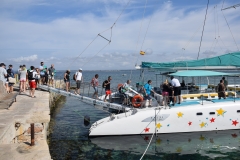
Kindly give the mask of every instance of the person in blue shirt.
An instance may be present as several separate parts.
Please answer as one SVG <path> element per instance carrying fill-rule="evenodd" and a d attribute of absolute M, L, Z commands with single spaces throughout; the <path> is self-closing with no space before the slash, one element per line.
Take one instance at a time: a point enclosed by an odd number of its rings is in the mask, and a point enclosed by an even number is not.
<path fill-rule="evenodd" d="M 149 105 L 151 108 L 151 105 L 152 97 L 150 96 L 151 92 L 155 93 L 152 89 L 151 82 L 152 84 L 152 80 L 148 80 L 148 81 L 144 86 L 144 92 L 145 96 L 144 94 L 144 100 L 149 100 Z"/>

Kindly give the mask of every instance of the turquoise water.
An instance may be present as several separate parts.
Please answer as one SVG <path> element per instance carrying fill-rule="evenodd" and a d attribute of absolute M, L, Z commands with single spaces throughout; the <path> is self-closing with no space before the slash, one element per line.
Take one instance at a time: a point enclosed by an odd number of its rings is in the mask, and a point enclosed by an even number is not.
<path fill-rule="evenodd" d="M 148 145 L 150 143 L 150 145 L 146 153 L 143 158 L 144 160 L 163 159 L 224 159 L 239 159 L 240 155 L 239 148 L 240 150 L 240 130 L 235 130 L 216 132 L 178 133 L 174 134 L 163 134 L 152 137 L 152 135 L 140 136 L 141 135 L 133 136 L 102 137 L 92 138 L 88 138 L 88 132 L 90 125 L 86 126 L 84 124 L 84 116 L 90 116 L 90 124 L 91 124 L 100 119 L 110 115 L 108 113 L 97 109 L 90 105 L 81 102 L 71 97 L 63 97 L 52 111 L 50 126 L 50 133 L 48 138 L 49 142 L 50 154 L 54 160 L 76 159 L 93 160 L 91 159 L 102 160 L 136 160 L 140 159 Z M 113 80 L 112 84 L 116 85 L 120 82 L 125 82 L 129 77 L 130 71 L 116 71 L 108 72 L 102 71 L 97 73 L 100 75 L 100 81 L 104 80 L 109 75 L 113 75 Z M 95 73 L 93 70 L 88 72 L 84 72 L 84 80 L 89 82 Z M 135 84 L 139 77 L 139 72 L 134 71 L 132 75 L 132 84 Z M 155 74 L 151 72 L 145 74 L 147 80 L 156 78 Z M 122 74 L 127 74 L 126 76 L 122 76 Z"/>

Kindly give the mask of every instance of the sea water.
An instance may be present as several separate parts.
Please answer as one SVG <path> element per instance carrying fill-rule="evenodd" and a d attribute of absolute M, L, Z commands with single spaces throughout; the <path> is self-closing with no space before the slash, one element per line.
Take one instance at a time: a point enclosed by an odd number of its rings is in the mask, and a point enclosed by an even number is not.
<path fill-rule="evenodd" d="M 162 159 L 239 159 L 240 155 L 240 130 L 236 130 L 212 132 L 180 133 L 170 134 L 153 135 L 120 136 L 114 136 L 90 138 L 88 135 L 91 124 L 100 119 L 109 116 L 108 112 L 96 109 L 92 105 L 86 104 L 72 97 L 62 97 L 52 111 L 48 138 L 50 153 L 53 160 L 70 159 L 80 159 L 89 160 L 93 159 L 102 160 L 132 160 L 139 159 L 143 156 L 143 160 Z M 108 76 L 112 76 L 111 88 L 118 86 L 117 84 L 126 82 L 128 78 L 132 80 L 132 87 L 139 81 L 140 76 L 139 71 L 124 70 L 126 71 L 83 71 L 83 78 L 84 82 L 90 82 L 92 77 L 96 74 L 99 74 L 100 85 Z M 164 82 L 167 77 L 158 76 L 159 72 L 144 72 L 144 83 L 148 80 L 153 80 L 152 85 L 159 87 L 163 80 Z M 85 126 L 84 122 L 84 116 L 90 116 L 90 124 Z M 205 84 L 207 83 L 204 78 L 200 79 L 196 78 L 195 82 L 201 84 Z M 209 79 L 211 83 L 220 81 L 221 77 L 217 77 Z M 57 72 L 56 78 L 63 79 L 64 72 Z M 229 78 L 229 83 L 234 83 L 233 79 Z M 146 149 L 147 149 L 146 154 L 142 156 Z M 70 83 L 74 86 L 74 81 Z M 190 79 L 184 78 L 185 81 Z M 179 81 L 183 81 L 180 77 Z M 148 148 L 146 147 L 150 144 Z"/>

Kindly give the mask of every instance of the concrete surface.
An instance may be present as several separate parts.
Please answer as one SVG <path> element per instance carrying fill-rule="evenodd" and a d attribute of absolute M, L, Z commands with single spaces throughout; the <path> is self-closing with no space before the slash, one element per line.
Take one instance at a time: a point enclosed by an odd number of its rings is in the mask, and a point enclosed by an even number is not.
<path fill-rule="evenodd" d="M 16 159 L 20 160 L 22 159 L 26 160 L 35 159 L 39 160 L 43 159 L 46 160 L 51 159 L 47 142 L 47 134 L 48 124 L 50 121 L 49 92 L 37 91 L 35 92 L 36 98 L 31 98 L 28 91 L 25 93 L 16 96 L 16 100 L 9 109 L 0 109 L 0 159 L 6 160 L 11 159 L 11 160 Z M 35 146 L 30 146 L 31 139 L 30 130 L 30 124 L 34 122 L 35 132 Z M 0 102 L 0 108 L 2 108 L 1 106 L 2 105 Z"/>

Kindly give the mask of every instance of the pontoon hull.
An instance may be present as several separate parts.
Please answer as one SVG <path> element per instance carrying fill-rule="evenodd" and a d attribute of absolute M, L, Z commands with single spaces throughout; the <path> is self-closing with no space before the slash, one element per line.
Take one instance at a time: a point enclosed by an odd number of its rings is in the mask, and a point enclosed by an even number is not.
<path fill-rule="evenodd" d="M 221 130 L 240 129 L 240 105 L 239 101 L 226 101 L 222 100 L 223 102 L 214 103 L 205 101 L 204 105 L 200 105 L 201 101 L 198 101 L 199 104 L 189 106 L 177 107 L 173 107 L 170 109 L 162 109 L 156 108 L 156 110 L 152 108 L 138 109 L 136 113 L 129 112 L 116 115 L 114 117 L 110 117 L 104 118 L 96 122 L 91 126 L 89 136 L 99 136 L 122 135 L 134 135 L 141 134 L 164 133 L 191 132 L 210 131 Z M 156 116 L 156 122 L 155 119 L 155 114 Z"/>

